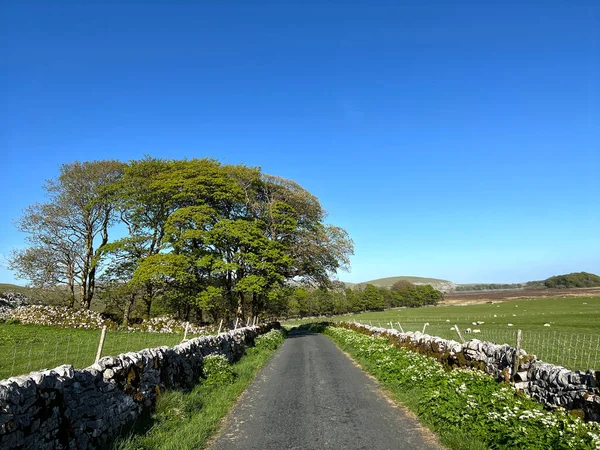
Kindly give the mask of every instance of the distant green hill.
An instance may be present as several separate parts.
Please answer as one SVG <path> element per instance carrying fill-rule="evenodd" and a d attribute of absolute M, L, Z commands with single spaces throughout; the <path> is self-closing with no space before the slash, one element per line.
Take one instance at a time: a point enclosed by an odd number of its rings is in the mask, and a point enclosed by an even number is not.
<path fill-rule="evenodd" d="M 592 287 L 596 287 L 600 286 L 600 276 L 585 272 L 579 272 L 577 273 L 573 273 L 554 276 L 549 278 L 544 281 L 544 285 L 548 288 L 571 288 Z"/>
<path fill-rule="evenodd" d="M 345 283 L 349 285 L 362 285 L 371 284 L 376 286 L 389 288 L 399 281 L 406 281 L 414 284 L 423 285 L 427 284 L 443 292 L 449 292 L 455 289 L 455 285 L 453 282 L 446 280 L 431 278 L 408 276 L 397 276 L 395 277 L 389 277 L 372 280 L 360 283 Z"/>
<path fill-rule="evenodd" d="M 466 283 L 456 284 L 448 280 L 422 277 L 408 276 L 401 276 L 381 278 L 359 283 L 352 283 L 344 282 L 348 286 L 363 286 L 369 284 L 379 287 L 391 288 L 397 281 L 406 281 L 415 284 L 421 285 L 428 284 L 441 291 L 446 293 L 457 292 L 472 292 L 498 290 L 542 289 L 589 287 L 596 287 L 600 286 L 600 276 L 593 274 L 584 272 L 574 273 L 554 276 L 544 280 L 524 282 L 522 283 Z"/>

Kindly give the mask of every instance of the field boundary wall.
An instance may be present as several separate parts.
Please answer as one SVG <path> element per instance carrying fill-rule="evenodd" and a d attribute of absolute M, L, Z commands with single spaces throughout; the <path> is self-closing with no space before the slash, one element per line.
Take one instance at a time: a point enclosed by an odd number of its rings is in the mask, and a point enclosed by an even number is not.
<path fill-rule="evenodd" d="M 600 372 L 589 370 L 585 372 L 569 370 L 561 366 L 546 363 L 537 359 L 534 355 L 528 355 L 523 349 L 518 356 L 518 363 L 515 370 L 514 366 L 517 349 L 506 344 L 502 345 L 475 339 L 463 343 L 417 332 L 407 332 L 350 322 L 341 322 L 333 325 L 351 329 L 369 335 L 386 337 L 392 344 L 435 358 L 443 364 L 452 367 L 469 367 L 482 370 L 493 376 L 499 381 L 507 381 L 514 380 L 514 386 L 539 402 L 550 408 L 562 407 L 579 415 L 587 420 L 600 422 L 600 392 L 598 387 L 600 380 Z"/>
<path fill-rule="evenodd" d="M 279 323 L 241 328 L 216 335 L 198 337 L 172 347 L 158 347 L 103 358 L 86 369 L 75 370 L 69 365 L 60 366 L 52 370 L 40 371 L 0 381 L 0 449 L 91 449 L 105 447 L 112 439 L 144 413 L 151 411 L 159 395 L 167 389 L 187 389 L 197 383 L 202 373 L 204 356 L 217 354 L 225 355 L 231 363 L 242 355 L 246 346 L 251 345 L 257 336 L 279 327 Z"/>

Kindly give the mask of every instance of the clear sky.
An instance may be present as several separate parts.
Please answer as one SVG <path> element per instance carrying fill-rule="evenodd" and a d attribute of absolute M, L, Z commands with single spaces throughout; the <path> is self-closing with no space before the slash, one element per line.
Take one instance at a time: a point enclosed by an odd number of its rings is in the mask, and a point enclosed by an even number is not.
<path fill-rule="evenodd" d="M 25 245 L 13 224 L 25 206 L 43 199 L 42 181 L 56 176 L 60 163 L 104 158 L 133 159 L 148 155 L 169 158 L 213 157 L 225 162 L 260 166 L 267 172 L 294 179 L 317 196 L 329 213 L 328 221 L 346 228 L 355 242 L 352 273 L 340 273 L 342 281 L 360 281 L 395 275 L 433 276 L 459 282 L 517 282 L 573 271 L 600 272 L 600 1 L 589 0 L 473 2 L 423 1 L 191 1 L 0 2 L 0 149 L 2 153 L 2 213 L 0 217 L 0 255 Z M 11 272 L 0 267 L 0 282 L 14 282 Z"/>

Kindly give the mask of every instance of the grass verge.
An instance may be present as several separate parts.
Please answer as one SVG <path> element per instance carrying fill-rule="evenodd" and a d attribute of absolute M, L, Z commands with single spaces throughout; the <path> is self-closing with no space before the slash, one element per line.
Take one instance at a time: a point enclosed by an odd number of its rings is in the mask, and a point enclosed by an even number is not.
<path fill-rule="evenodd" d="M 443 444 L 454 450 L 507 449 L 600 449 L 600 424 L 587 423 L 560 410 L 553 412 L 546 411 L 540 404 L 518 392 L 510 384 L 500 384 L 483 372 L 463 369 L 446 370 L 434 359 L 393 346 L 385 338 L 368 336 L 351 330 L 333 326 L 313 329 L 322 332 L 333 340 L 340 348 L 351 356 L 366 371 L 376 378 L 393 397 L 419 416 L 420 420 L 439 435 Z"/>
<path fill-rule="evenodd" d="M 255 347 L 246 348 L 246 354 L 235 364 L 228 366 L 217 358 L 210 365 L 210 371 L 191 392 L 169 391 L 159 398 L 155 411 L 148 423 L 140 423 L 132 434 L 116 439 L 111 448 L 121 450 L 156 449 L 203 449 L 208 441 L 218 430 L 223 418 L 235 404 L 238 398 L 269 359 L 285 338 L 284 331 L 274 330 L 256 339 Z"/>

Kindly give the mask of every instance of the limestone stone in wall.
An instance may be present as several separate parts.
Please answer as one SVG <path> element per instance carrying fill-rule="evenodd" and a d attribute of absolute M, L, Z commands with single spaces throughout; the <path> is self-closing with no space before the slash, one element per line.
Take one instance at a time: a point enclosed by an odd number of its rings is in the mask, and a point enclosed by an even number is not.
<path fill-rule="evenodd" d="M 572 371 L 560 366 L 549 364 L 539 360 L 533 355 L 527 355 L 524 349 L 520 351 L 519 362 L 515 375 L 515 387 L 523 391 L 531 397 L 550 408 L 562 407 L 568 410 L 582 410 L 586 420 L 600 421 L 600 391 L 598 387 L 600 376 L 600 372 L 588 372 Z M 436 358 L 441 362 L 450 366 L 472 367 L 480 369 L 495 377 L 500 381 L 511 378 L 516 349 L 508 345 L 502 345 L 474 339 L 463 344 L 418 332 L 401 332 L 397 330 L 375 327 L 363 324 L 346 322 L 339 324 L 366 334 L 385 337 L 397 345 Z"/>
<path fill-rule="evenodd" d="M 166 389 L 176 389 L 189 387 L 196 383 L 202 372 L 203 357 L 212 354 L 223 354 L 231 361 L 241 356 L 246 346 L 252 343 L 257 336 L 280 326 L 275 324 L 243 328 L 214 336 L 206 336 L 193 339 L 172 348 L 160 347 L 103 358 L 86 369 L 74 370 L 72 366 L 64 365 L 51 370 L 37 372 L 0 381 L 0 449 L 92 449 L 102 447 L 143 412 L 153 406 L 158 395 Z"/>

